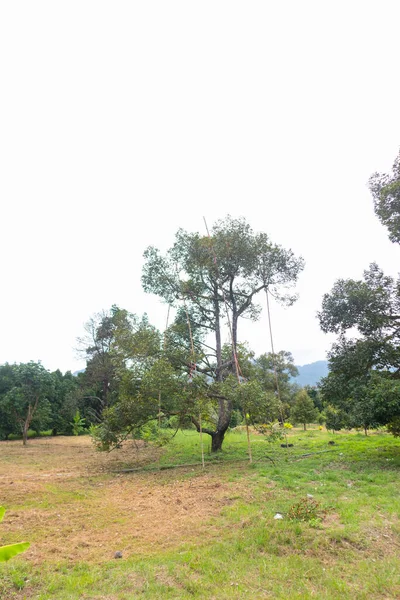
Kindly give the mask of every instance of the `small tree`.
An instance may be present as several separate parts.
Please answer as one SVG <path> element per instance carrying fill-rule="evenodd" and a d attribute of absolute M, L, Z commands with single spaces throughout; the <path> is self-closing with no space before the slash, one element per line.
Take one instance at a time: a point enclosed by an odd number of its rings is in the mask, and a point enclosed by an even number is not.
<path fill-rule="evenodd" d="M 81 417 L 79 410 L 77 410 L 75 414 L 71 423 L 72 431 L 75 436 L 78 436 L 85 431 L 85 419 Z"/>
<path fill-rule="evenodd" d="M 296 399 L 291 411 L 291 416 L 292 420 L 296 423 L 298 422 L 303 424 L 304 430 L 305 430 L 308 423 L 315 422 L 318 418 L 318 410 L 316 409 L 312 400 L 304 389 L 299 391 L 296 395 Z"/>
<path fill-rule="evenodd" d="M 325 409 L 325 425 L 328 430 L 332 430 L 333 433 L 349 426 L 347 415 L 343 411 L 328 404 Z"/>
<path fill-rule="evenodd" d="M 35 422 L 37 428 L 44 427 L 50 422 L 51 416 L 51 408 L 49 400 L 53 394 L 54 382 L 52 376 L 41 364 L 32 361 L 25 364 L 13 365 L 14 375 L 14 386 L 1 398 L 1 408 L 7 412 L 18 424 L 22 433 L 23 439 L 23 444 L 26 445 L 27 441 L 28 431 L 33 421 Z"/>

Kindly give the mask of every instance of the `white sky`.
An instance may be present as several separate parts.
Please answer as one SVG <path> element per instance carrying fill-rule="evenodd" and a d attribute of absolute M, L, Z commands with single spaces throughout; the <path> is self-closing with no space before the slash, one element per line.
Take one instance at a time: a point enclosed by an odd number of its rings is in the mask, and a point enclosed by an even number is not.
<path fill-rule="evenodd" d="M 139 314 L 147 310 L 151 321 L 163 328 L 167 307 L 141 290 L 142 253 L 149 243 L 164 249 L 171 245 L 178 226 L 204 232 L 203 214 L 209 223 L 228 214 L 246 217 L 255 229 L 266 231 L 273 241 L 291 248 L 307 260 L 299 287 L 300 301 L 287 311 L 272 306 L 276 348 L 292 351 L 298 365 L 324 358 L 333 338 L 321 333 L 315 316 L 323 296 L 338 277 L 359 277 L 374 259 L 389 273 L 397 274 L 400 248 L 391 244 L 373 212 L 372 201 L 366 183 L 372 171 L 388 171 L 400 146 L 399 1 L 207 1 L 33 1 L 4 0 L 0 6 L 0 179 L 1 227 L 0 362 L 39 360 L 49 369 L 75 370 L 81 366 L 74 353 L 75 340 L 90 314 L 115 304 Z M 270 350 L 265 315 L 257 325 L 245 324 L 240 333 L 258 353 Z"/>

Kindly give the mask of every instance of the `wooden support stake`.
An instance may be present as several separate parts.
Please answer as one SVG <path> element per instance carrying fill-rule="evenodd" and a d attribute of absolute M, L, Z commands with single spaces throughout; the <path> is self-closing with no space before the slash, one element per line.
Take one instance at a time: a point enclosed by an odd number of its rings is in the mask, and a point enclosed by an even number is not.
<path fill-rule="evenodd" d="M 252 457 L 251 445 L 250 440 L 250 436 L 248 424 L 247 417 L 246 418 L 246 429 L 248 446 L 249 460 L 250 464 L 251 463 L 253 462 Z"/>
<path fill-rule="evenodd" d="M 199 415 L 200 432 L 201 450 L 202 466 L 203 470 L 205 468 L 204 453 L 203 434 L 202 429 L 202 425 L 201 412 Z"/>

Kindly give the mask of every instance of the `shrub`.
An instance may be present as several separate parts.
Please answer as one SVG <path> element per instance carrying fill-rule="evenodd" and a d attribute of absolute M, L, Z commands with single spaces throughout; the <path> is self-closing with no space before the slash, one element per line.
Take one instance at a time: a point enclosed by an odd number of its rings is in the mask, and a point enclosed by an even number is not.
<path fill-rule="evenodd" d="M 77 410 L 73 418 L 73 422 L 69 423 L 72 427 L 72 429 L 73 435 L 77 436 L 84 432 L 85 430 L 85 419 L 81 417 L 79 410 Z"/>
<path fill-rule="evenodd" d="M 312 498 L 305 497 L 291 506 L 287 514 L 288 520 L 307 521 L 315 520 L 319 518 L 320 508 L 320 503 Z"/>
<path fill-rule="evenodd" d="M 395 417 L 387 426 L 387 428 L 389 432 L 390 433 L 396 437 L 400 437 L 400 417 Z"/>

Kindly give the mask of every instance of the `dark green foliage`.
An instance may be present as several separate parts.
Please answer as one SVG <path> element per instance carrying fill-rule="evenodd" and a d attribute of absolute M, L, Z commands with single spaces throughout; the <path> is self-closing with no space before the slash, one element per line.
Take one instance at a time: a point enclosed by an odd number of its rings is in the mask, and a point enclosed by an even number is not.
<path fill-rule="evenodd" d="M 389 422 L 387 426 L 388 430 L 392 435 L 396 437 L 400 437 L 400 416 L 396 416 Z"/>
<path fill-rule="evenodd" d="M 319 411 L 321 412 L 323 409 L 323 400 L 320 391 L 317 387 L 307 385 L 303 387 L 305 388 L 304 389 L 312 400 L 315 408 Z"/>
<path fill-rule="evenodd" d="M 54 390 L 50 400 L 51 408 L 51 421 L 49 425 L 52 429 L 54 435 L 59 434 L 72 434 L 72 424 L 73 417 L 78 409 L 79 387 L 79 380 L 69 371 L 63 374 L 58 370 L 52 373 L 54 384 Z"/>
<path fill-rule="evenodd" d="M 316 409 L 312 400 L 304 389 L 299 391 L 296 395 L 294 404 L 291 409 L 290 414 L 291 419 L 293 423 L 302 423 L 305 431 L 307 424 L 316 422 L 318 418 L 318 410 Z"/>
<path fill-rule="evenodd" d="M 77 407 L 88 424 L 97 424 L 103 419 L 103 412 L 117 402 L 122 394 L 126 394 L 126 387 L 128 383 L 132 392 L 132 381 L 137 383 L 148 364 L 160 357 L 160 345 L 161 337 L 158 331 L 150 324 L 146 315 L 140 318 L 114 305 L 110 310 L 94 315 L 85 325 L 86 336 L 78 340 L 80 350 L 87 361 L 86 369 L 79 377 L 80 392 L 77 396 Z"/>
<path fill-rule="evenodd" d="M 324 332 L 342 333 L 355 326 L 366 339 L 378 335 L 378 340 L 382 341 L 394 342 L 399 339 L 400 310 L 400 298 L 399 294 L 400 278 L 396 282 L 391 276 L 386 276 L 376 263 L 372 263 L 368 270 L 364 270 L 364 280 L 338 280 L 330 293 L 324 295 L 321 312 L 319 314 L 320 326 Z"/>
<path fill-rule="evenodd" d="M 330 405 L 326 406 L 324 411 L 325 419 L 325 425 L 328 430 L 337 431 L 344 429 L 349 427 L 349 419 L 346 413 L 342 410 L 334 407 Z"/>
<path fill-rule="evenodd" d="M 340 334 L 338 341 L 334 344 L 329 354 L 329 375 L 322 380 L 320 388 L 325 402 L 345 412 L 348 420 L 348 426 L 367 429 L 387 424 L 400 415 L 400 397 L 398 384 L 400 371 L 400 279 L 396 281 L 391 277 L 385 276 L 376 264 L 372 264 L 362 280 L 341 280 L 336 283 L 331 293 L 324 296 L 322 310 L 319 315 L 321 327 L 325 332 L 335 332 Z M 345 332 L 356 327 L 360 336 L 356 339 L 348 339 Z"/>
<path fill-rule="evenodd" d="M 236 409 L 237 410 L 232 410 L 231 418 L 230 421 L 229 426 L 230 428 L 234 428 L 242 424 L 243 420 L 243 415 L 241 411 Z"/>
<path fill-rule="evenodd" d="M 5 376 L 3 383 L 3 393 L 0 397 L 0 411 L 3 427 L 11 433 L 18 433 L 22 434 L 24 446 L 27 441 L 28 429 L 31 427 L 38 431 L 47 427 L 51 422 L 51 399 L 54 393 L 54 380 L 50 373 L 39 363 L 30 362 L 25 364 L 13 365 L 5 365 L 0 374 Z"/>
<path fill-rule="evenodd" d="M 7 439 L 8 436 L 13 433 L 20 433 L 20 428 L 14 414 L 10 409 L 10 406 L 6 399 L 6 395 L 15 386 L 15 365 L 10 365 L 7 363 L 0 366 L 0 439 Z"/>

